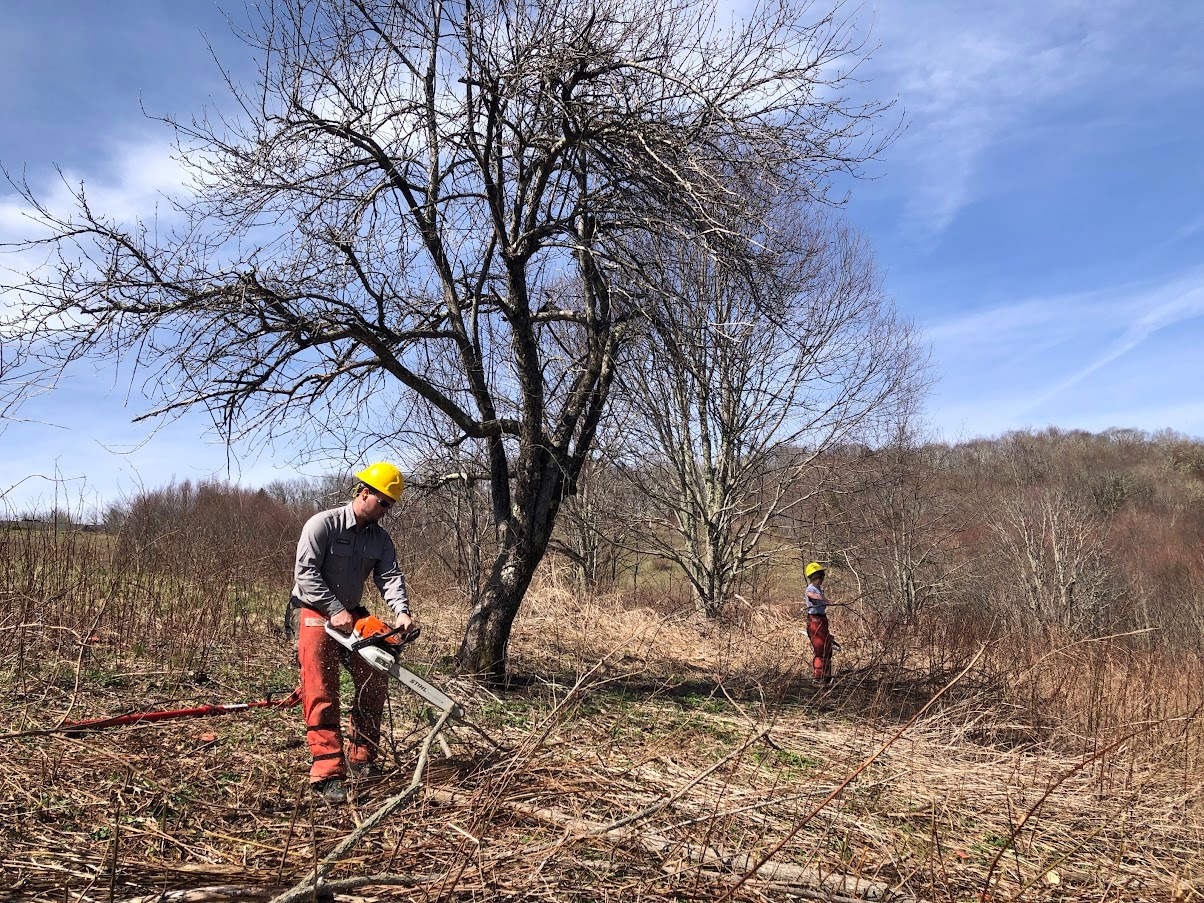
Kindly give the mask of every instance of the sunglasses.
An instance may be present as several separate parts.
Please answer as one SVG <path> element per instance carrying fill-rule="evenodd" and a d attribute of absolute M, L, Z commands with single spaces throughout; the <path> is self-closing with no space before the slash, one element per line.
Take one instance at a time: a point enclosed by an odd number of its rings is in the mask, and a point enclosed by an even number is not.
<path fill-rule="evenodd" d="M 387 510 L 394 505 L 394 501 L 384 496 L 377 492 L 369 490 L 373 496 L 377 499 L 378 504 L 384 509 Z"/>

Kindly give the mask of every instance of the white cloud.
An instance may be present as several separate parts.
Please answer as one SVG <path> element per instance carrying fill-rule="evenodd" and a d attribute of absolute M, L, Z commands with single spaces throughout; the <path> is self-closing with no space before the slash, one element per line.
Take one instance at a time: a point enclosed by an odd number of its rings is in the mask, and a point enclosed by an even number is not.
<path fill-rule="evenodd" d="M 929 238 L 945 230 L 964 206 L 980 198 L 989 183 L 977 178 L 986 153 L 1041 126 L 1041 114 L 1053 100 L 1069 97 L 1100 97 L 1116 84 L 1143 84 L 1146 77 L 1162 80 L 1167 76 L 1152 69 L 1165 63 L 1159 55 L 1122 52 L 1157 14 L 1131 0 L 1088 2 L 1081 0 L 1028 1 L 1003 4 L 967 4 L 920 0 L 882 5 L 876 12 L 875 33 L 881 47 L 868 71 L 874 80 L 870 90 L 896 90 L 909 122 L 908 129 L 888 153 L 892 183 L 906 187 L 906 227 Z M 1193 16 L 1189 6 L 1170 16 L 1171 22 Z M 1162 38 L 1174 42 L 1172 26 L 1162 26 Z"/>
<path fill-rule="evenodd" d="M 126 226 L 142 221 L 153 228 L 167 228 L 181 219 L 170 199 L 182 197 L 192 190 L 191 175 L 175 157 L 167 135 L 147 135 L 138 139 L 126 138 L 111 142 L 88 171 L 65 170 L 61 173 L 46 169 L 30 177 L 30 188 L 38 202 L 53 216 L 68 219 L 78 214 L 74 193 L 83 184 L 91 209 L 104 218 Z M 48 230 L 21 195 L 11 189 L 7 194 L 0 194 L 0 245 L 8 245 L 0 256 L 0 326 L 18 307 L 21 298 L 13 289 L 25 282 L 24 274 L 34 272 L 47 263 L 51 253 L 47 247 L 20 247 L 23 243 L 47 237 Z"/>
<path fill-rule="evenodd" d="M 1175 373 L 1174 381 L 1197 380 L 1201 371 L 1194 343 L 1177 340 L 1194 329 L 1193 322 L 1204 320 L 1204 267 L 1158 281 L 1118 286 L 1097 291 L 1028 299 L 940 322 L 929 331 L 944 372 L 931 411 L 948 433 L 984 435 L 1048 423 L 1097 430 L 1119 425 L 1153 429 L 1168 426 L 1188 432 L 1204 432 L 1204 420 L 1195 401 L 1177 402 L 1157 381 Z M 1120 399 L 1144 395 L 1164 398 L 1160 407 L 1120 407 Z M 1159 349 L 1157 358 L 1148 352 L 1154 344 Z"/>
<path fill-rule="evenodd" d="M 37 198 L 55 215 L 68 215 L 74 208 L 73 192 L 82 184 L 94 209 L 119 222 L 127 223 L 169 213 L 170 207 L 164 199 L 181 196 L 191 185 L 190 175 L 176 158 L 167 135 L 149 136 L 136 139 L 122 139 L 110 143 L 88 171 L 69 169 L 62 172 L 42 171 L 30 181 Z M 0 237 L 9 242 L 35 236 L 36 228 L 25 200 L 12 191 L 0 197 Z"/>

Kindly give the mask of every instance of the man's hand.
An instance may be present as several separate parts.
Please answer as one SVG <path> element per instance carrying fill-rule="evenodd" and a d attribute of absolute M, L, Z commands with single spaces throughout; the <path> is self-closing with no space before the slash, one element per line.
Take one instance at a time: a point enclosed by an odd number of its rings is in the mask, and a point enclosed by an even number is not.
<path fill-rule="evenodd" d="M 351 634 L 354 628 L 355 622 L 355 618 L 345 609 L 331 616 L 329 620 L 330 625 L 336 630 L 344 634 Z"/>
<path fill-rule="evenodd" d="M 408 613 L 404 613 L 398 615 L 394 623 L 394 628 L 402 629 L 408 632 L 413 623 L 411 617 Z"/>

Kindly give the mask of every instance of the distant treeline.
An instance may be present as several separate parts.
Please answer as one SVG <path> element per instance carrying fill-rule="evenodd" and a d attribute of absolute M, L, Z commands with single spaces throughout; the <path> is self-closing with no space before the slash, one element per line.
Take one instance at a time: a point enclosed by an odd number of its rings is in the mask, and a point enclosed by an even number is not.
<path fill-rule="evenodd" d="M 0 519 L 0 530 L 44 530 L 67 529 L 79 530 L 85 532 L 103 532 L 106 527 L 102 524 L 77 522 L 67 515 L 57 516 L 52 515 L 45 517 L 25 517 L 17 519 Z"/>
<path fill-rule="evenodd" d="M 1049 429 L 954 444 L 905 442 L 879 449 L 844 449 L 817 459 L 794 504 L 779 506 L 771 529 L 759 536 L 763 555 L 750 557 L 727 595 L 705 613 L 722 618 L 736 603 L 745 605 L 801 590 L 794 575 L 803 560 L 825 560 L 836 585 L 886 632 L 927 620 L 988 636 L 1032 623 L 1084 635 L 1128 633 L 1195 650 L 1204 646 L 1204 442 L 1169 431 L 1110 430 L 1102 433 Z M 219 482 L 181 483 L 142 493 L 108 510 L 103 529 L 112 535 L 118 555 L 182 573 L 198 568 L 233 580 L 289 582 L 297 533 L 309 514 L 350 498 L 351 481 L 295 479 L 252 490 Z M 691 545 L 665 532 L 666 511 L 653 509 L 623 468 L 601 462 L 586 471 L 574 497 L 566 499 L 556 540 L 544 567 L 571 574 L 583 591 L 635 591 L 689 559 Z M 406 567 L 430 585 L 445 585 L 470 598 L 479 590 L 493 535 L 487 494 L 470 481 L 423 480 L 419 472 L 388 523 Z M 9 529 L 48 529 L 66 522 L 49 517 L 5 522 Z M 661 582 L 689 595 L 690 581 Z"/>

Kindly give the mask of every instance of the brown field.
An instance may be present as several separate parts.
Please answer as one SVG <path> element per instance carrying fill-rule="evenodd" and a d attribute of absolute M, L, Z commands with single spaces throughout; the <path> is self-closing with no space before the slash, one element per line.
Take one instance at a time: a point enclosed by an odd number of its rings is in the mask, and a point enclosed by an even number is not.
<path fill-rule="evenodd" d="M 44 731 L 65 721 L 139 710 L 254 700 L 293 687 L 291 651 L 277 633 L 277 588 L 250 590 L 117 568 L 107 537 L 74 534 L 6 546 L 0 662 L 8 692 L 0 820 L 0 893 L 12 900 L 744 900 L 880 898 L 930 900 L 1204 900 L 1204 817 L 1199 717 L 1204 671 L 1198 660 L 1170 656 L 1141 635 L 1079 643 L 1049 635 L 980 644 L 973 625 L 947 620 L 886 631 L 868 608 L 836 610 L 832 623 L 844 646 L 833 686 L 811 686 L 801 626 L 787 588 L 765 588 L 765 601 L 708 624 L 666 596 L 581 595 L 549 572 L 520 615 L 510 651 L 508 686 L 484 687 L 456 677 L 447 669 L 467 612 L 454 593 L 416 590 L 424 635 L 408 660 L 465 703 L 468 723 L 453 725 L 421 755 L 430 724 L 416 697 L 397 687 L 389 703 L 389 774 L 357 788 L 350 807 L 332 808 L 309 796 L 299 710 L 264 709 L 219 717 L 168 721 L 74 735 Z M 323 861 L 390 798 L 412 787 L 391 812 L 330 861 Z M 326 897 L 304 883 L 321 871 Z"/>

